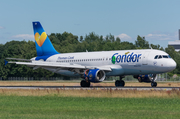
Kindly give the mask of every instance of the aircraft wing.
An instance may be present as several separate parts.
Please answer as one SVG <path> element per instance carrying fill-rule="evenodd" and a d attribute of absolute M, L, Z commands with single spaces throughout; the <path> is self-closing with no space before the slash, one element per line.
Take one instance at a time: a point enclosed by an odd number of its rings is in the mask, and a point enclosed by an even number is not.
<path fill-rule="evenodd" d="M 26 65 L 30 67 L 33 67 L 33 69 L 42 68 L 58 68 L 66 70 L 74 71 L 76 71 L 72 69 L 76 69 L 78 70 L 85 69 L 83 70 L 87 69 L 98 69 L 106 71 L 111 71 L 111 67 L 103 67 L 89 66 L 85 66 L 77 64 L 70 63 L 66 63 L 50 62 L 37 61 L 27 62 L 18 62 L 8 61 L 10 62 L 4 61 L 6 62 L 5 64 L 9 63 L 13 63 L 21 65 Z"/>

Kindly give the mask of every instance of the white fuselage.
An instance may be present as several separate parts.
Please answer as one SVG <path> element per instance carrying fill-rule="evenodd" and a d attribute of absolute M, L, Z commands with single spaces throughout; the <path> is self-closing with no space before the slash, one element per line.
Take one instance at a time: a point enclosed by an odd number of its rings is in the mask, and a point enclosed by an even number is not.
<path fill-rule="evenodd" d="M 54 63 L 52 62 L 57 63 L 71 65 L 75 65 L 73 64 L 80 65 L 90 67 L 110 67 L 112 71 L 106 73 L 107 76 L 114 76 L 129 75 L 150 74 L 156 74 L 163 73 L 171 71 L 176 68 L 176 64 L 174 60 L 170 58 L 168 54 L 163 51 L 151 49 L 147 49 L 145 50 L 127 50 L 109 51 L 93 52 L 73 53 L 69 53 L 57 54 L 52 56 L 48 58 L 45 62 Z M 74 76 L 78 76 L 79 74 L 66 70 L 59 70 L 56 72 L 57 70 L 58 69 L 52 68 L 44 68 L 53 72 L 55 72 L 63 75 Z M 31 59 L 35 61 L 35 58 Z"/>

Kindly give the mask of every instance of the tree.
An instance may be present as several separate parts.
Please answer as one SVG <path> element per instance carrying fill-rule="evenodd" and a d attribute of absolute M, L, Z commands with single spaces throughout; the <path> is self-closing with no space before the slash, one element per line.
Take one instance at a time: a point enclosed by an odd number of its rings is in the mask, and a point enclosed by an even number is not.
<path fill-rule="evenodd" d="M 83 40 L 83 36 L 80 36 L 80 42 L 84 41 Z"/>
<path fill-rule="evenodd" d="M 165 48 L 165 52 L 167 53 L 174 59 L 176 54 L 175 50 L 173 46 L 168 45 L 168 48 Z"/>
<path fill-rule="evenodd" d="M 135 46 L 140 49 L 149 49 L 149 45 L 148 41 L 145 40 L 145 37 L 140 37 L 138 34 L 137 41 L 135 41 Z"/>
<path fill-rule="evenodd" d="M 120 43 L 121 41 L 119 37 L 116 37 L 116 42 Z"/>

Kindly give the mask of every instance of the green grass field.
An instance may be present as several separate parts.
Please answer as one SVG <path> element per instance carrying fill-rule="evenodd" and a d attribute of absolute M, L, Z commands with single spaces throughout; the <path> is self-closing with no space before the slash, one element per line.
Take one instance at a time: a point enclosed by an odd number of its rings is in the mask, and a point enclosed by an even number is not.
<path fill-rule="evenodd" d="M 153 118 L 165 118 L 169 119 L 174 118 L 180 118 L 180 98 L 94 98 L 86 97 L 87 98 L 80 97 L 70 97 L 48 96 L 12 96 L 0 95 L 0 119 L 5 118 L 9 119 L 10 118 L 15 118 L 19 119 L 20 118 L 25 119 L 34 118 L 32 119 L 40 118 L 47 119 L 51 118 L 64 119 L 87 119 L 85 118 L 92 119 L 124 119 L 128 118 L 133 119 L 139 119 L 144 118 L 148 119 Z"/>

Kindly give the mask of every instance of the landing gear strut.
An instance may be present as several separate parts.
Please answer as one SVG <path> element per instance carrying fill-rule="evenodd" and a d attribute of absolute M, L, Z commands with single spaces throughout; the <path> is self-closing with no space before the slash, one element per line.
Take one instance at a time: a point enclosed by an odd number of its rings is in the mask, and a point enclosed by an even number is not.
<path fill-rule="evenodd" d="M 124 87 L 125 83 L 122 79 L 121 75 L 120 78 L 119 76 L 120 80 L 116 80 L 115 82 L 115 86 L 118 87 Z"/>
<path fill-rule="evenodd" d="M 90 87 L 90 82 L 85 80 L 82 80 L 80 84 L 82 88 L 83 87 Z"/>

